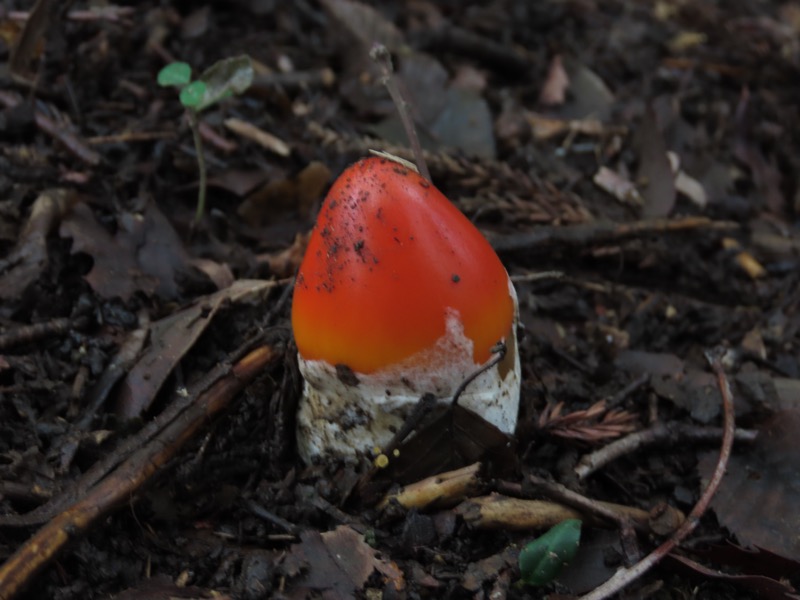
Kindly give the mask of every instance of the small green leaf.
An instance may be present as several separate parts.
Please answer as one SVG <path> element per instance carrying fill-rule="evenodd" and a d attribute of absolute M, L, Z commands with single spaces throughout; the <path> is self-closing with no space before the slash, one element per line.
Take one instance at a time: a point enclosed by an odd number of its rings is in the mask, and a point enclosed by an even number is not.
<path fill-rule="evenodd" d="M 183 86 L 189 83 L 191 79 L 191 68 L 187 63 L 181 62 L 175 62 L 167 65 L 159 71 L 157 78 L 158 84 L 163 87 L 172 87 Z"/>
<path fill-rule="evenodd" d="M 195 81 L 182 89 L 180 95 L 180 101 L 184 107 L 199 111 L 202 107 L 201 106 L 204 98 L 207 92 L 207 87 L 205 83 L 201 81 Z"/>
<path fill-rule="evenodd" d="M 549 531 L 530 543 L 520 552 L 519 561 L 521 580 L 525 583 L 532 585 L 544 585 L 552 581 L 559 573 L 563 567 L 573 559 L 579 546 L 581 529 L 581 521 L 576 519 L 568 519 L 553 527 Z"/>
<path fill-rule="evenodd" d="M 221 60 L 202 73 L 198 80 L 205 83 L 206 87 L 203 97 L 194 107 L 198 112 L 222 100 L 235 94 L 241 94 L 249 88 L 253 81 L 254 73 L 251 58 L 245 54 L 240 56 Z"/>

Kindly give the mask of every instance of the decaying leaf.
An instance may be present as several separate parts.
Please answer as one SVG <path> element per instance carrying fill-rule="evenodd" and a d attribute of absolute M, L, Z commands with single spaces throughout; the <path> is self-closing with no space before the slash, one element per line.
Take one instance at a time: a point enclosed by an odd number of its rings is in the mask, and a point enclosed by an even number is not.
<path fill-rule="evenodd" d="M 322 5 L 347 32 L 368 50 L 374 43 L 379 43 L 385 46 L 391 51 L 398 51 L 404 45 L 404 37 L 402 32 L 392 23 L 386 19 L 374 8 L 363 3 L 352 0 L 323 0 Z"/>
<path fill-rule="evenodd" d="M 307 531 L 301 534 L 301 542 L 292 546 L 282 565 L 283 570 L 292 580 L 288 590 L 290 598 L 305 598 L 310 593 L 321 594 L 323 598 L 343 600 L 356 597 L 372 574 L 376 570 L 383 576 L 384 582 L 392 585 L 397 592 L 405 587 L 402 571 L 393 563 L 388 562 L 381 558 L 377 551 L 366 543 L 363 536 L 348 526 L 339 526 L 334 530 L 320 534 L 315 531 Z"/>
<path fill-rule="evenodd" d="M 391 459 L 388 466 L 382 474 L 394 482 L 411 483 L 438 473 L 455 470 L 478 461 L 493 463 L 500 471 L 513 472 L 517 467 L 516 445 L 513 439 L 471 411 L 456 404 L 455 406 L 439 407 L 434 412 L 435 416 L 412 436 L 399 446 L 397 456 Z"/>
<path fill-rule="evenodd" d="M 219 61 L 210 67 L 200 75 L 199 79 L 182 90 L 187 91 L 195 84 L 203 84 L 197 86 L 197 94 L 193 97 L 191 102 L 184 102 L 183 91 L 181 95 L 181 100 L 184 104 L 198 111 L 205 109 L 230 96 L 240 94 L 247 90 L 252 83 L 254 72 L 251 59 L 247 54 L 235 57 L 227 58 Z"/>
<path fill-rule="evenodd" d="M 560 55 L 555 55 L 551 61 L 547 76 L 539 96 L 539 102 L 546 106 L 557 106 L 563 104 L 566 99 L 566 95 L 570 82 L 569 76 L 564 68 L 563 62 Z"/>
<path fill-rule="evenodd" d="M 331 170 L 321 162 L 315 161 L 310 163 L 293 177 L 275 178 L 269 181 L 247 197 L 239 206 L 237 210 L 238 214 L 251 226 L 259 226 L 271 221 L 277 215 L 287 212 L 297 212 L 302 218 L 308 218 L 315 203 L 320 201 L 324 191 L 330 181 Z"/>
<path fill-rule="evenodd" d="M 269 266 L 271 272 L 277 277 L 281 278 L 294 276 L 303 258 L 311 233 L 310 231 L 304 234 L 297 234 L 292 245 L 285 249 L 274 253 L 259 255 L 256 260 L 266 262 Z"/>
<path fill-rule="evenodd" d="M 788 583 L 788 579 L 773 579 L 762 575 L 752 574 L 732 574 L 712 569 L 684 556 L 672 554 L 667 556 L 667 563 L 675 567 L 680 566 L 679 570 L 699 577 L 701 581 L 705 581 L 709 578 L 726 581 L 753 593 L 759 598 L 766 600 L 800 600 L 800 595 L 794 594 L 795 590 Z M 786 577 L 792 574 L 788 571 Z"/>
<path fill-rule="evenodd" d="M 628 372 L 633 376 L 647 374 L 651 376 L 650 382 L 656 394 L 689 411 L 694 419 L 703 423 L 708 423 L 719 416 L 721 403 L 718 388 L 713 374 L 686 364 L 678 357 L 674 355 L 631 350 L 620 352 L 615 362 L 616 367 Z"/>
<path fill-rule="evenodd" d="M 0 299 L 6 300 L 15 297 L 19 298 L 30 284 L 37 280 L 48 264 L 47 243 L 47 236 L 61 221 L 64 216 L 77 199 L 73 192 L 63 189 L 51 189 L 42 192 L 32 206 L 29 218 L 19 236 L 16 247 L 3 262 L 2 274 L 0 274 Z"/>
<path fill-rule="evenodd" d="M 605 166 L 600 166 L 592 181 L 600 188 L 613 196 L 622 203 L 639 206 L 645 202 L 633 182 Z"/>
<path fill-rule="evenodd" d="M 485 584 L 494 581 L 502 571 L 510 571 L 514 569 L 518 560 L 519 554 L 519 549 L 509 547 L 499 553 L 469 564 L 463 577 L 461 583 L 462 587 L 472 594 L 477 594 L 483 588 Z"/>
<path fill-rule="evenodd" d="M 117 297 L 127 300 L 138 290 L 148 295 L 156 293 L 167 299 L 177 297 L 178 289 L 175 278 L 178 273 L 187 269 L 188 256 L 179 237 L 168 221 L 154 203 L 150 203 L 144 214 L 124 214 L 119 220 L 119 230 L 113 236 L 97 222 L 89 206 L 79 204 L 61 224 L 59 235 L 73 239 L 72 253 L 82 252 L 91 256 L 94 262 L 92 269 L 85 277 L 94 290 L 105 299 Z"/>
<path fill-rule="evenodd" d="M 719 521 L 733 533 L 744 546 L 761 548 L 795 561 L 800 560 L 800 538 L 796 535 L 800 528 L 800 513 L 796 509 L 800 502 L 800 447 L 797 442 L 800 437 L 800 409 L 779 411 L 760 426 L 760 433 L 754 445 L 745 452 L 731 456 L 726 476 L 722 481 L 719 492 L 710 502 Z M 703 455 L 698 468 L 704 479 L 708 479 L 717 459 L 716 453 L 708 452 Z"/>
<path fill-rule="evenodd" d="M 565 60 L 564 66 L 570 80 L 569 99 L 556 112 L 557 117 L 567 120 L 580 120 L 590 118 L 605 122 L 609 120 L 614 104 L 615 98 L 613 93 L 601 77 L 588 66 L 573 60 Z"/>
<path fill-rule="evenodd" d="M 191 306 L 153 324 L 150 331 L 150 342 L 148 348 L 128 374 L 121 385 L 116 403 L 116 414 L 124 418 L 132 418 L 138 416 L 150 406 L 159 390 L 176 365 L 195 343 L 222 306 L 228 303 L 249 302 L 263 298 L 277 284 L 267 281 L 239 280 L 230 287 L 198 300 Z"/>

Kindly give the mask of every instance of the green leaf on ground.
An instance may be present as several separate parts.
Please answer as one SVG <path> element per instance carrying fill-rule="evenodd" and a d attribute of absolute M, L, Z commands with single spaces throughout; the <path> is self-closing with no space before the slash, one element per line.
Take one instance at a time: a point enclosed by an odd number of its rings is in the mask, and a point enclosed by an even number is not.
<path fill-rule="evenodd" d="M 574 558 L 579 546 L 581 529 L 581 521 L 576 519 L 569 519 L 560 523 L 538 538 L 524 547 L 519 556 L 519 565 L 522 582 L 532 585 L 544 585 L 550 582 L 558 575 L 562 568 Z"/>
<path fill-rule="evenodd" d="M 174 62 L 167 65 L 159 71 L 157 78 L 158 84 L 163 87 L 174 87 L 187 85 L 191 79 L 191 68 L 186 62 Z"/>
<path fill-rule="evenodd" d="M 245 55 L 220 60 L 205 71 L 204 71 L 195 83 L 201 83 L 205 85 L 204 93 L 197 103 L 192 106 L 195 110 L 200 111 L 230 96 L 241 94 L 249 88 L 253 81 L 254 73 L 251 58 Z"/>
<path fill-rule="evenodd" d="M 208 88 L 205 83 L 201 81 L 195 81 L 182 89 L 180 95 L 180 101 L 184 107 L 199 111 L 204 97 Z"/>

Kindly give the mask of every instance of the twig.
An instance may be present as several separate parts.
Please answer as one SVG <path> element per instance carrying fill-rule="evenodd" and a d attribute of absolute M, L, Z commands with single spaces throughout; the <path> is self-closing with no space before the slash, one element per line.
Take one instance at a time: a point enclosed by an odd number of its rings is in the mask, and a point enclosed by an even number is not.
<path fill-rule="evenodd" d="M 296 71 L 285 73 L 271 73 L 260 75 L 256 75 L 251 86 L 252 90 L 265 89 L 271 89 L 275 87 L 281 87 L 285 89 L 291 89 L 320 86 L 329 87 L 335 83 L 336 79 L 336 75 L 332 69 L 326 67 L 318 70 L 302 71 Z"/>
<path fill-rule="evenodd" d="M 650 533 L 650 528 L 641 523 L 634 522 L 628 515 L 610 509 L 606 506 L 569 489 L 565 486 L 555 482 L 551 482 L 530 474 L 527 478 L 534 488 L 550 498 L 572 507 L 586 514 L 611 521 L 619 527 L 621 544 L 624 551 L 625 564 L 630 564 L 639 559 L 641 555 L 638 547 L 635 529 Z"/>
<path fill-rule="evenodd" d="M 254 515 L 279 527 L 294 536 L 299 536 L 303 529 L 268 510 L 260 504 L 251 499 L 244 499 L 244 506 Z"/>
<path fill-rule="evenodd" d="M 584 479 L 599 469 L 616 459 L 633 452 L 644 446 L 659 444 L 667 442 L 699 441 L 703 442 L 718 441 L 724 434 L 723 428 L 703 427 L 678 423 L 665 423 L 661 422 L 649 428 L 629 435 L 607 445 L 602 448 L 583 457 L 574 469 L 579 479 Z M 752 430 L 738 429 L 734 432 L 736 441 L 752 443 L 755 439 L 758 433 Z"/>
<path fill-rule="evenodd" d="M 493 493 L 487 496 L 469 498 L 453 509 L 456 514 L 462 516 L 467 524 L 478 529 L 509 530 L 520 531 L 546 529 L 568 519 L 575 518 L 585 520 L 598 527 L 608 527 L 608 520 L 571 507 L 563 503 L 546 500 L 539 500 L 508 497 Z M 599 501 L 594 502 L 629 519 L 639 526 L 646 529 L 651 519 L 651 513 L 640 508 Z"/>
<path fill-rule="evenodd" d="M 201 137 L 200 135 L 199 124 L 196 111 L 192 109 L 187 109 L 190 126 L 192 132 L 198 167 L 199 180 L 198 199 L 194 222 L 195 224 L 199 224 L 205 211 L 207 178 L 206 165 Z"/>
<path fill-rule="evenodd" d="M 86 10 L 72 10 L 66 13 L 66 17 L 71 20 L 87 22 L 104 20 L 105 21 L 117 23 L 130 23 L 123 18 L 135 15 L 135 8 L 112 5 L 102 7 L 98 7 Z M 31 17 L 31 12 L 25 11 L 11 11 L 7 13 L 8 19 L 14 21 L 26 21 Z"/>
<path fill-rule="evenodd" d="M 454 406 L 457 404 L 460 397 L 468 386 L 470 384 L 482 374 L 493 368 L 503 360 L 507 351 L 507 347 L 504 342 L 500 342 L 491 349 L 491 353 L 495 355 L 491 360 L 464 379 L 455 391 L 450 405 Z"/>
<path fill-rule="evenodd" d="M 581 597 L 581 600 L 603 600 L 615 594 L 644 574 L 674 549 L 693 532 L 717 491 L 725 472 L 733 444 L 735 432 L 735 420 L 733 398 L 729 383 L 725 375 L 718 353 L 713 356 L 710 352 L 705 355 L 716 377 L 722 398 L 724 420 L 722 445 L 715 470 L 705 490 L 686 520 L 673 535 L 633 567 L 622 567 L 608 580 L 591 592 Z"/>
<path fill-rule="evenodd" d="M 650 373 L 644 373 L 634 380 L 621 390 L 606 400 L 606 408 L 610 410 L 621 404 L 631 395 L 644 385 L 650 381 Z"/>
<path fill-rule="evenodd" d="M 451 52 L 479 60 L 498 71 L 514 75 L 522 75 L 531 72 L 533 63 L 528 57 L 518 52 L 510 45 L 505 45 L 471 31 L 450 24 L 446 24 L 437 28 L 422 32 L 418 36 L 418 44 L 423 49 L 437 50 L 447 52 Z"/>
<path fill-rule="evenodd" d="M 34 116 L 36 124 L 41 130 L 55 138 L 60 142 L 71 152 L 76 156 L 88 164 L 95 166 L 99 164 L 101 160 L 101 156 L 89 147 L 76 135 L 72 132 L 58 125 L 40 111 L 36 110 Z M 21 101 L 20 97 L 16 94 L 6 91 L 0 90 L 0 102 L 8 108 L 13 108 L 19 105 Z"/>
<path fill-rule="evenodd" d="M 386 508 L 391 502 L 395 502 L 407 509 L 425 510 L 434 507 L 452 506 L 472 494 L 477 492 L 481 485 L 478 475 L 482 464 L 478 462 L 471 465 L 452 471 L 436 475 L 406 486 L 397 491 L 387 495 L 378 505 L 379 510 Z"/>
<path fill-rule="evenodd" d="M 174 138 L 175 134 L 171 132 L 152 131 L 154 132 L 125 132 L 117 134 L 90 137 L 86 139 L 87 144 L 92 145 L 97 145 L 121 143 L 136 142 L 143 142 Z"/>
<path fill-rule="evenodd" d="M 239 148 L 238 144 L 234 141 L 226 138 L 215 130 L 214 128 L 205 121 L 200 121 L 199 126 L 200 134 L 203 140 L 204 140 L 225 154 L 230 154 L 234 152 Z"/>
<path fill-rule="evenodd" d="M 0 496 L 28 502 L 35 502 L 44 501 L 50 499 L 53 494 L 52 490 L 36 483 L 31 484 L 9 481 L 0 480 Z"/>
<path fill-rule="evenodd" d="M 401 93 L 395 76 L 390 53 L 384 45 L 376 44 L 370 52 L 370 56 L 382 70 L 383 82 L 396 106 L 411 146 L 420 174 L 426 179 L 431 181 L 431 176 L 424 158 L 422 148 L 413 122 L 411 118 L 408 103 Z"/>
<path fill-rule="evenodd" d="M 83 318 L 77 323 L 75 319 L 68 318 L 57 318 L 47 322 L 21 326 L 0 334 L 0 353 L 16 346 L 31 343 L 51 337 L 63 335 L 67 333 L 77 325 L 81 324 Z"/>
<path fill-rule="evenodd" d="M 227 129 L 243 137 L 260 145 L 265 149 L 282 157 L 288 157 L 291 153 L 291 148 L 285 141 L 274 135 L 248 122 L 234 117 L 225 119 L 224 124 Z"/>
<path fill-rule="evenodd" d="M 530 473 L 528 480 L 535 490 L 544 495 L 588 514 L 593 514 L 599 518 L 608 520 L 617 525 L 624 530 L 631 530 L 632 524 L 628 518 L 587 497 L 577 493 L 558 483 L 545 480 Z M 642 531 L 649 532 L 649 528 L 641 527 Z"/>
<path fill-rule="evenodd" d="M 687 217 L 678 219 L 647 219 L 630 223 L 591 222 L 565 226 L 541 226 L 529 232 L 490 237 L 490 242 L 496 251 L 501 252 L 529 251 L 533 250 L 540 251 L 550 250 L 554 247 L 571 247 L 584 248 L 591 245 L 617 243 L 644 236 L 691 231 L 697 229 L 708 229 L 720 231 L 728 231 L 738 229 L 740 224 L 723 221 L 715 221 L 705 217 Z"/>
<path fill-rule="evenodd" d="M 512 275 L 511 280 L 515 283 L 529 283 L 542 280 L 555 279 L 564 279 L 564 273 L 560 271 L 544 271 L 542 272 L 531 272 Z"/>

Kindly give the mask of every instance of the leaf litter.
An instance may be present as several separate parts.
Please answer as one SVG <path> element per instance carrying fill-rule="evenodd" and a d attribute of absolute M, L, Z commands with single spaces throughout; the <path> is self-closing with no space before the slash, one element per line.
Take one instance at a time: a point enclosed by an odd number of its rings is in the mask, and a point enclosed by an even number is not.
<path fill-rule="evenodd" d="M 21 46 L 19 74 L 38 72 L 34 107 L 4 90 L 0 231 L 0 564 L 13 564 L 14 551 L 26 551 L 27 526 L 78 516 L 63 509 L 80 493 L 97 503 L 83 508 L 108 516 L 100 529 L 68 528 L 78 540 L 37 578 L 28 578 L 32 595 L 88 598 L 149 593 L 144 573 L 153 573 L 170 593 L 351 597 L 355 595 L 540 597 L 516 587 L 515 548 L 536 533 L 521 527 L 520 507 L 529 511 L 528 474 L 546 475 L 598 502 L 616 502 L 648 514 L 665 502 L 678 514 L 689 511 L 700 490 L 697 475 L 713 468 L 720 434 L 720 391 L 705 367 L 704 351 L 721 344 L 736 403 L 737 445 L 722 489 L 677 557 L 691 576 L 671 563 L 632 584 L 642 595 L 664 584 L 711 597 L 790 597 L 797 585 L 796 550 L 780 525 L 765 527 L 770 518 L 792 518 L 793 438 L 798 383 L 797 172 L 793 87 L 798 58 L 792 2 L 773 9 L 741 0 L 721 6 L 661 3 L 629 10 L 589 2 L 468 4 L 457 12 L 429 2 L 373 6 L 352 0 L 286 5 L 244 0 L 233 9 L 211 4 L 192 8 L 146 3 L 128 11 L 75 11 L 43 28 L 32 17 L 23 43 L 16 12 L 0 15 L 5 46 Z M 398 76 L 409 95 L 435 182 L 488 234 L 517 283 L 526 333 L 519 341 L 525 376 L 521 427 L 510 440 L 456 412 L 435 418 L 388 457 L 388 467 L 298 463 L 293 448 L 293 408 L 299 385 L 290 350 L 283 351 L 292 276 L 325 189 L 339 170 L 372 148 L 409 156 L 369 48 L 378 40 L 392 51 Z M 216 81 L 254 78 L 244 95 L 207 107 L 200 117 L 210 178 L 209 214 L 198 230 L 190 225 L 197 169 L 178 101 L 158 88 L 155 77 L 164 63 L 186 60 L 202 73 L 204 66 L 246 53 L 253 57 L 252 72 L 240 61 L 220 78 L 207 74 L 199 100 L 229 95 Z M 268 369 L 213 421 L 193 412 L 192 429 L 173 428 L 170 438 L 146 438 L 182 401 L 199 412 L 206 377 L 228 387 L 262 344 L 273 345 Z M 583 581 L 565 576 L 543 592 L 589 593 L 635 552 L 617 523 L 602 537 L 599 521 L 584 528 L 600 544 L 576 556 L 570 569 L 604 563 Z M 90 492 L 101 471 L 126 499 L 118 511 Z M 174 450 L 188 443 L 170 462 L 125 462 L 131 448 Z M 732 557 L 701 541 L 734 539 L 755 548 Z M 622 447 L 581 477 L 582 459 Z M 481 510 L 507 509 L 492 528 L 481 528 Z M 638 537 L 644 551 L 670 533 Z M 441 501 L 403 506 L 397 498 L 433 498 Z M 245 508 L 252 499 L 267 507 L 261 518 Z M 258 303 L 237 301 L 253 292 Z"/>

